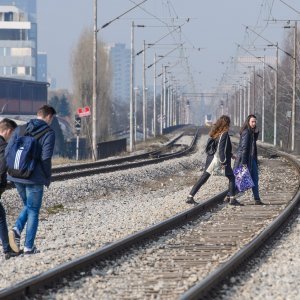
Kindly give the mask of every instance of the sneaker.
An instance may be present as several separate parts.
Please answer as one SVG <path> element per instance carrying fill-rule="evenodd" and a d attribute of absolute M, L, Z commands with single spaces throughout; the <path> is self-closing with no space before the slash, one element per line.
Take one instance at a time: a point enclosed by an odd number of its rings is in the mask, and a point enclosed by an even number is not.
<path fill-rule="evenodd" d="M 14 252 L 19 253 L 20 251 L 20 235 L 15 231 L 17 230 L 13 229 L 9 231 L 9 243 L 11 248 Z"/>
<path fill-rule="evenodd" d="M 230 199 L 230 196 L 226 195 L 226 197 L 224 199 L 224 203 L 229 203 Z"/>
<path fill-rule="evenodd" d="M 244 206 L 244 204 L 240 203 L 237 199 L 233 198 L 234 199 L 230 199 L 229 204 L 235 206 Z"/>
<path fill-rule="evenodd" d="M 11 258 L 12 257 L 16 257 L 23 253 L 23 250 L 21 250 L 17 253 L 11 250 L 9 251 L 4 253 L 5 259 L 7 260 Z"/>
<path fill-rule="evenodd" d="M 255 205 L 265 205 L 265 203 L 264 203 L 259 199 L 257 200 L 255 200 Z"/>
<path fill-rule="evenodd" d="M 24 253 L 26 255 L 28 255 L 40 253 L 40 252 L 36 247 L 35 245 L 31 250 L 25 250 Z"/>
<path fill-rule="evenodd" d="M 191 204 L 199 204 L 194 200 L 193 196 L 188 196 L 186 202 L 186 203 Z"/>

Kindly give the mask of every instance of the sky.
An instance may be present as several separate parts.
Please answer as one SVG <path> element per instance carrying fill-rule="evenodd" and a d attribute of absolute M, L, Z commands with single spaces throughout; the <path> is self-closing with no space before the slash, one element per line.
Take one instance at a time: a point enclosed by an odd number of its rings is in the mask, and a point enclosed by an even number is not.
<path fill-rule="evenodd" d="M 266 20 L 275 19 L 280 20 L 299 19 L 300 4 L 298 0 L 222 0 L 147 0 L 144 4 L 99 31 L 98 36 L 105 42 L 110 43 L 117 42 L 126 44 L 130 47 L 131 22 L 147 26 L 143 28 L 135 28 L 135 48 L 136 52 L 142 49 L 143 40 L 150 44 L 155 42 L 170 32 L 171 25 L 182 25 L 181 32 L 170 34 L 160 42 L 146 51 L 146 65 L 152 64 L 155 53 L 166 57 L 157 63 L 157 68 L 161 68 L 161 64 L 169 63 L 172 67 L 172 76 L 183 85 L 190 85 L 192 77 L 197 91 L 209 91 L 214 89 L 236 55 L 242 55 L 237 45 L 262 45 L 267 43 L 252 32 L 247 31 L 245 26 L 249 26 L 262 35 L 272 41 L 282 43 L 284 36 L 283 22 L 271 22 Z M 71 54 L 83 30 L 93 26 L 93 0 L 42 0 L 37 2 L 38 34 L 38 50 L 48 53 L 48 72 L 50 76 L 56 78 L 57 88 L 73 89 L 70 61 Z M 143 0 L 98 0 L 98 28 L 129 10 Z M 142 59 L 137 56 L 136 63 L 137 75 L 142 68 Z M 183 51 L 176 50 L 167 56 L 165 55 L 175 48 L 178 43 L 183 44 Z M 152 70 L 147 73 L 147 80 L 152 80 Z M 139 85 L 140 75 L 136 77 Z M 188 72 L 192 76 L 186 76 Z M 275 55 L 271 53 L 267 55 Z"/>

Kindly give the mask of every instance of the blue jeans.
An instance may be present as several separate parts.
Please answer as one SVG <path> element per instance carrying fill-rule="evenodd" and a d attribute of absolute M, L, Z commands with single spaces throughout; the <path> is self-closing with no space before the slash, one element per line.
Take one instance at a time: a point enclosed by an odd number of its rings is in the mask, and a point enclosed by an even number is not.
<path fill-rule="evenodd" d="M 23 202 L 24 206 L 16 221 L 15 226 L 21 234 L 24 228 L 26 223 L 27 223 L 26 229 L 25 246 L 26 247 L 31 249 L 34 245 L 34 241 L 36 236 L 38 226 L 39 216 L 39 212 L 41 207 L 44 188 L 44 185 L 27 184 L 19 183 L 15 182 L 15 185 L 20 196 Z"/>
<path fill-rule="evenodd" d="M 252 192 L 255 200 L 260 200 L 259 191 L 259 183 L 258 168 L 257 163 L 253 158 L 252 160 L 252 167 L 250 172 L 251 174 L 252 179 L 254 183 L 254 187 L 252 188 Z"/>
<path fill-rule="evenodd" d="M 11 250 L 10 249 L 8 237 L 8 231 L 6 219 L 6 215 L 5 210 L 1 202 L 0 203 L 0 240 L 1 240 L 4 253 L 5 253 Z"/>

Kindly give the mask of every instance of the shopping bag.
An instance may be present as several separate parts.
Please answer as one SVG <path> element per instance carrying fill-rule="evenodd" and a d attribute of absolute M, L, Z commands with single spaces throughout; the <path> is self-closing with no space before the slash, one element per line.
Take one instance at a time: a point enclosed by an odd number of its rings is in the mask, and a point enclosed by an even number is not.
<path fill-rule="evenodd" d="M 215 154 L 213 159 L 206 172 L 214 176 L 225 176 L 225 167 L 223 166 L 222 165 L 219 159 L 219 155 Z"/>
<path fill-rule="evenodd" d="M 239 192 L 243 192 L 253 187 L 254 186 L 254 182 L 253 181 L 250 173 L 248 167 L 243 166 L 241 165 L 234 169 L 233 171 L 235 178 L 235 182 L 236 186 L 239 191 Z"/>

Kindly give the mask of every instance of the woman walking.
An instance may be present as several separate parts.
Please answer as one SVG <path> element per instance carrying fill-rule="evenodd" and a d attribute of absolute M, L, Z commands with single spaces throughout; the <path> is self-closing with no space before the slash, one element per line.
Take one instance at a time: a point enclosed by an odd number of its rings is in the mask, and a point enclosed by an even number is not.
<path fill-rule="evenodd" d="M 240 138 L 239 145 L 237 149 L 236 160 L 234 164 L 234 168 L 235 168 L 241 165 L 248 167 L 254 184 L 252 191 L 256 205 L 263 205 L 259 195 L 259 182 L 258 169 L 257 148 L 256 141 L 257 141 L 259 133 L 257 129 L 256 122 L 257 124 L 257 119 L 255 115 L 251 114 L 247 118 L 242 127 L 240 131 Z"/>
<path fill-rule="evenodd" d="M 234 198 L 235 188 L 235 178 L 231 166 L 232 150 L 232 146 L 230 138 L 228 131 L 230 126 L 230 119 L 227 115 L 222 115 L 216 122 L 213 127 L 209 134 L 210 138 L 210 142 L 214 142 L 216 151 L 219 151 L 219 157 L 223 167 L 225 171 L 225 175 L 229 181 L 228 194 L 229 200 L 229 204 L 234 205 L 242 205 Z M 193 204 L 197 204 L 194 199 L 195 195 L 205 182 L 207 181 L 211 174 L 211 164 L 213 160 L 214 156 L 214 151 L 207 151 L 207 155 L 205 167 L 205 171 L 194 185 L 188 197 L 187 198 L 186 203 Z"/>

